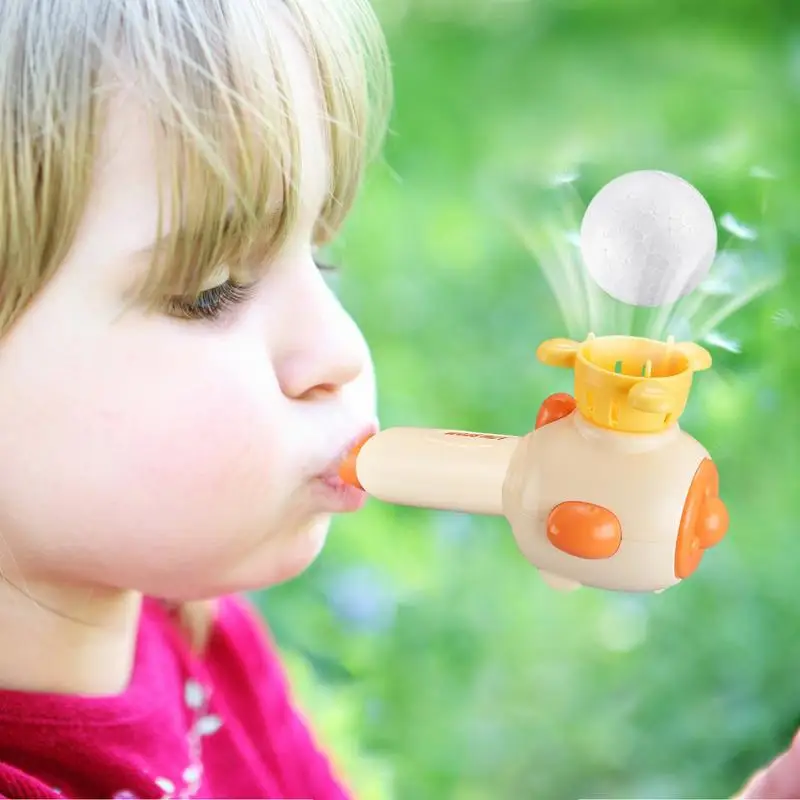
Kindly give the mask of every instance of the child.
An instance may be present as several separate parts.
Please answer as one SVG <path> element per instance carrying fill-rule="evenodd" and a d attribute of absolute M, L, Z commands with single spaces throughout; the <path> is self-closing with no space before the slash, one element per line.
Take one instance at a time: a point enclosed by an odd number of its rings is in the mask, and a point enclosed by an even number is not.
<path fill-rule="evenodd" d="M 331 514 L 357 509 L 362 497 L 336 478 L 337 463 L 352 444 L 375 427 L 373 376 L 366 344 L 315 266 L 314 249 L 334 235 L 354 198 L 365 162 L 384 127 L 389 101 L 388 70 L 381 33 L 364 0 L 29 0 L 0 4 L 0 650 L 0 797 L 191 798 L 345 798 L 346 794 L 289 700 L 281 667 L 254 614 L 234 594 L 288 580 L 310 565 L 323 544 Z"/>

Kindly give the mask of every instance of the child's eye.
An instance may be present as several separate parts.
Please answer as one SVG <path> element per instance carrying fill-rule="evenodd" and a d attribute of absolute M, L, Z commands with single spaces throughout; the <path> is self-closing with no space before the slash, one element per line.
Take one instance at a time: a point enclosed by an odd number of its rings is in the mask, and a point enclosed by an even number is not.
<path fill-rule="evenodd" d="M 252 295 L 255 284 L 242 284 L 229 279 L 217 285 L 201 292 L 193 299 L 174 297 L 169 300 L 168 311 L 171 315 L 191 319 L 218 319 L 224 312 L 232 307 L 247 301 Z M 338 267 L 315 257 L 314 262 L 317 268 L 322 272 L 335 273 Z"/>
<path fill-rule="evenodd" d="M 248 300 L 252 295 L 255 284 L 241 284 L 229 279 L 216 286 L 201 292 L 193 299 L 176 297 L 170 299 L 168 311 L 171 315 L 192 319 L 217 319 L 227 310 Z"/>
<path fill-rule="evenodd" d="M 316 266 L 319 271 L 329 273 L 338 271 L 338 266 L 322 260 L 316 256 L 314 256 L 314 262 Z"/>

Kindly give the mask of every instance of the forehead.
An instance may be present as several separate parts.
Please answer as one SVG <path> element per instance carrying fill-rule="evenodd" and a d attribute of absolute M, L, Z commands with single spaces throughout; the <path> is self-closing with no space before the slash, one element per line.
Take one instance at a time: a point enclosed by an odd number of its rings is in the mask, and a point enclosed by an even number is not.
<path fill-rule="evenodd" d="M 79 231 L 75 250 L 89 248 L 104 252 L 135 253 L 151 244 L 158 233 L 159 215 L 159 163 L 163 150 L 162 138 L 152 113 L 136 88 L 133 75 L 131 85 L 122 87 L 109 98 L 100 139 L 93 182 L 87 210 Z M 298 39 L 284 22 L 284 34 L 281 38 L 281 51 L 288 77 L 288 106 L 297 123 L 298 141 L 294 143 L 299 164 L 299 212 L 298 227 L 307 228 L 313 225 L 330 191 L 331 173 L 324 106 L 309 57 Z M 272 191 L 276 207 L 280 198 L 280 181 L 276 180 Z M 169 195 L 162 197 L 164 209 L 171 207 Z"/>

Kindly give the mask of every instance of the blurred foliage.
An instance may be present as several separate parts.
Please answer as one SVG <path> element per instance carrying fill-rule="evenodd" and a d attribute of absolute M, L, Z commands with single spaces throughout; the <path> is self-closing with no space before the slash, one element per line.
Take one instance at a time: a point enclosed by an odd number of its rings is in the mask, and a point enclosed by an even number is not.
<path fill-rule="evenodd" d="M 727 213 L 759 236 L 723 235 L 724 253 L 739 253 L 745 282 L 732 290 L 736 314 L 722 314 L 710 340 L 716 368 L 699 376 L 683 424 L 715 455 L 732 519 L 730 534 L 689 581 L 661 595 L 634 596 L 587 590 L 564 595 L 549 590 L 518 554 L 506 522 L 370 504 L 360 514 L 336 520 L 327 549 L 308 574 L 259 597 L 296 678 L 298 695 L 361 799 L 474 800 L 488 798 L 729 797 L 749 774 L 785 746 L 800 720 L 795 681 L 800 660 L 798 569 L 800 562 L 800 272 L 797 268 L 798 96 L 800 89 L 800 6 L 774 0 L 384 0 L 377 5 L 390 38 L 397 90 L 396 112 L 384 162 L 375 168 L 339 246 L 344 268 L 339 292 L 372 346 L 379 380 L 382 423 L 526 433 L 544 396 L 568 388 L 570 376 L 541 366 L 533 357 L 539 341 L 568 332 L 540 263 L 522 239 L 548 215 L 547 184 L 553 177 L 576 169 L 581 176 L 569 187 L 573 216 L 605 182 L 627 171 L 651 167 L 681 174 L 702 190 L 720 219 Z M 764 264 L 783 279 L 767 293 L 750 292 Z"/>

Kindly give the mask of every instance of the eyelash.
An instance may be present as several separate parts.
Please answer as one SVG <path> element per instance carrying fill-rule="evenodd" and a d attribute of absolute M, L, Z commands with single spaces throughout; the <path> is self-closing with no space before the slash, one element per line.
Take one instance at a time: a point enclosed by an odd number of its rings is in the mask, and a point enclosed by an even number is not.
<path fill-rule="evenodd" d="M 202 292 L 190 301 L 185 298 L 175 297 L 170 299 L 168 309 L 170 314 L 188 319 L 195 319 L 214 320 L 218 319 L 227 311 L 236 306 L 244 303 L 252 297 L 256 283 L 242 284 L 229 279 L 223 283 Z M 337 267 L 328 263 L 314 259 L 317 269 L 322 272 L 336 272 Z"/>
<path fill-rule="evenodd" d="M 211 320 L 218 319 L 222 314 L 233 306 L 243 303 L 251 297 L 255 284 L 241 284 L 231 280 L 227 280 L 223 283 L 201 292 L 193 299 L 189 299 L 177 297 L 170 299 L 168 312 L 172 315 L 189 319 L 202 319 Z"/>

